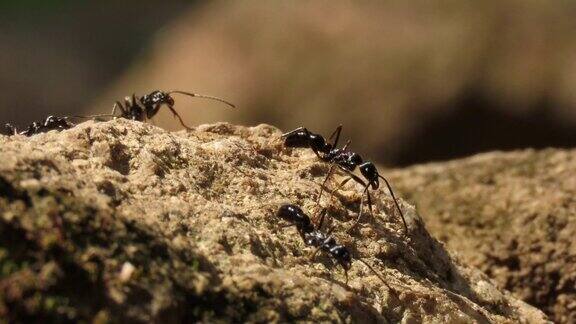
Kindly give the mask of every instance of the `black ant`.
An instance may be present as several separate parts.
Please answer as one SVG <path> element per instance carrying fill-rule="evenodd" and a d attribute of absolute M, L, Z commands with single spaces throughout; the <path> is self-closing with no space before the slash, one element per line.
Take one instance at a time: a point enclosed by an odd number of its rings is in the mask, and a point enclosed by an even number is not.
<path fill-rule="evenodd" d="M 341 148 L 337 147 L 342 128 L 341 124 L 332 134 L 329 139 L 335 138 L 334 143 L 329 143 L 322 135 L 311 132 L 302 126 L 298 128 L 282 135 L 285 146 L 295 148 L 310 148 L 322 161 L 330 163 L 331 165 L 327 175 L 323 182 L 320 192 L 317 199 L 319 203 L 325 185 L 334 170 L 334 166 L 338 167 L 350 176 L 339 185 L 339 188 L 352 179 L 361 184 L 364 188 L 359 211 L 357 219 L 350 229 L 352 229 L 359 223 L 362 213 L 362 209 L 364 201 L 364 195 L 366 194 L 370 212 L 372 215 L 372 203 L 369 188 L 376 190 L 380 187 L 379 179 L 382 179 L 386 184 L 390 192 L 396 207 L 402 219 L 406 232 L 408 232 L 408 228 L 402 211 L 399 205 L 392 189 L 387 179 L 380 175 L 375 165 L 369 161 L 364 161 L 362 157 L 357 153 L 348 150 L 350 140 Z M 366 181 L 357 176 L 353 172 L 357 166 Z"/>
<path fill-rule="evenodd" d="M 29 125 L 26 130 L 19 132 L 16 127 L 8 123 L 4 125 L 11 133 L 15 135 L 17 134 L 25 136 L 30 136 L 54 130 L 60 131 L 71 128 L 76 125 L 68 121 L 68 117 L 63 117 L 49 116 L 42 122 L 38 122 L 36 121 Z"/>
<path fill-rule="evenodd" d="M 235 108 L 235 105 L 222 99 L 215 97 L 176 90 L 165 92 L 156 90 L 148 94 L 138 97 L 134 94 L 130 97 L 125 97 L 124 102 L 116 101 L 113 107 L 111 114 L 95 115 L 90 117 L 117 117 L 139 121 L 143 122 L 152 119 L 158 112 L 161 107 L 165 104 L 174 116 L 178 118 L 182 126 L 189 130 L 192 129 L 186 125 L 174 108 L 175 103 L 173 97 L 170 95 L 176 93 L 194 97 L 210 99 L 224 103 L 229 106 Z M 117 110 L 120 110 L 120 115 L 116 115 Z"/>
<path fill-rule="evenodd" d="M 276 216 L 296 226 L 296 228 L 306 245 L 312 246 L 317 248 L 312 257 L 314 257 L 319 250 L 322 250 L 329 254 L 341 265 L 344 270 L 347 284 L 348 280 L 348 272 L 352 264 L 352 257 L 350 252 L 345 246 L 337 244 L 336 240 L 330 235 L 334 228 L 333 226 L 327 233 L 321 231 L 326 213 L 326 209 L 322 210 L 319 223 L 317 227 L 314 226 L 309 216 L 305 214 L 299 206 L 291 204 L 283 204 L 277 211 Z M 379 273 L 368 263 L 361 259 L 356 259 L 366 265 L 369 269 L 375 273 L 378 277 L 390 290 L 395 292 Z"/>
<path fill-rule="evenodd" d="M 282 219 L 296 226 L 298 232 L 307 245 L 316 247 L 317 251 L 322 250 L 330 254 L 343 268 L 348 279 L 348 275 L 347 273 L 351 266 L 352 259 L 349 251 L 346 247 L 337 244 L 334 238 L 330 236 L 332 229 L 326 233 L 322 232 L 321 228 L 324 220 L 325 210 L 323 212 L 317 229 L 313 224 L 309 216 L 304 213 L 300 207 L 291 204 L 281 205 L 276 214 L 276 215 Z"/>

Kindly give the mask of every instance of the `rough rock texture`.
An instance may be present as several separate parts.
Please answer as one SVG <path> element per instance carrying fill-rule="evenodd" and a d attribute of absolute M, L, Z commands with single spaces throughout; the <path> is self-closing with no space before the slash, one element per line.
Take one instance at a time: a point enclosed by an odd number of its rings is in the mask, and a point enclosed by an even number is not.
<path fill-rule="evenodd" d="M 428 164 L 388 173 L 397 189 L 402 192 L 407 200 L 415 202 L 430 231 L 447 245 L 449 250 L 458 252 L 466 262 L 480 268 L 490 277 L 496 279 L 501 287 L 513 291 L 516 296 L 548 313 L 554 321 L 561 323 L 576 323 L 576 150 L 550 150 L 504 153 L 489 153 L 462 160 L 446 163 Z"/>
<path fill-rule="evenodd" d="M 547 321 L 543 313 L 497 288 L 487 276 L 451 257 L 440 243 L 430 236 L 413 207 L 402 201 L 410 230 L 406 236 L 389 197 L 382 190 L 375 193 L 375 214 L 365 217 L 359 230 L 351 235 L 344 233 L 355 217 L 360 200 L 359 188 L 351 184 L 332 198 L 326 197 L 322 204 L 328 208 L 334 236 L 375 269 L 376 274 L 359 261 L 353 263 L 347 284 L 343 271 L 322 253 L 313 259 L 294 228 L 285 226 L 274 214 L 279 204 L 286 202 L 299 203 L 310 215 L 320 210 L 313 201 L 319 184 L 328 167 L 307 150 L 284 150 L 279 138 L 280 130 L 265 125 L 249 128 L 220 124 L 200 126 L 192 132 L 169 133 L 152 125 L 122 120 L 103 123 L 88 122 L 61 133 L 53 132 L 32 137 L 0 137 L 0 317 L 10 320 L 93 320 L 99 322 L 114 320 L 177 322 L 182 320 L 223 321 L 289 321 L 298 320 L 352 322 L 525 322 L 538 323 Z"/>

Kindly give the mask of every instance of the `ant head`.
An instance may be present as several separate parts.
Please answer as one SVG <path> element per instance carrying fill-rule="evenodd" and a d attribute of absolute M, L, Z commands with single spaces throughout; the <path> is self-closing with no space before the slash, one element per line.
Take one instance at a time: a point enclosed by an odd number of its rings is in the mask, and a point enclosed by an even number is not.
<path fill-rule="evenodd" d="M 375 166 L 372 162 L 365 162 L 359 166 L 359 169 L 361 173 L 364 177 L 368 181 L 372 188 L 373 189 L 378 189 L 379 185 L 379 174 L 376 167 Z"/>
<path fill-rule="evenodd" d="M 338 261 L 341 266 L 347 271 L 351 268 L 351 266 L 352 260 L 351 255 L 347 248 L 343 246 L 340 246 L 333 250 L 333 254 L 334 256 Z"/>

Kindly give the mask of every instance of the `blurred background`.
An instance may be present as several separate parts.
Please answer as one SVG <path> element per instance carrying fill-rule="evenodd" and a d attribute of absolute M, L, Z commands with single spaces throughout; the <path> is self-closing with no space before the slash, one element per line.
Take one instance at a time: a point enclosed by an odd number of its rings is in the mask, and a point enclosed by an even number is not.
<path fill-rule="evenodd" d="M 530 0 L 441 1 L 409 0 L 368 2 L 332 1 L 285 2 L 277 1 L 162 1 L 4 1 L 0 4 L 0 122 L 12 122 L 21 127 L 50 115 L 108 113 L 114 102 L 134 92 L 141 95 L 156 89 L 178 89 L 222 97 L 239 105 L 236 111 L 207 100 L 176 97 L 176 108 L 189 125 L 221 121 L 250 125 L 269 123 L 287 130 L 302 126 L 327 135 L 339 124 L 344 124 L 343 138 L 352 140 L 352 147 L 368 158 L 390 166 L 397 166 L 462 157 L 479 152 L 532 147 L 575 147 L 576 140 L 576 1 L 549 2 Z M 178 124 L 166 110 L 156 120 L 156 125 L 177 130 Z"/>

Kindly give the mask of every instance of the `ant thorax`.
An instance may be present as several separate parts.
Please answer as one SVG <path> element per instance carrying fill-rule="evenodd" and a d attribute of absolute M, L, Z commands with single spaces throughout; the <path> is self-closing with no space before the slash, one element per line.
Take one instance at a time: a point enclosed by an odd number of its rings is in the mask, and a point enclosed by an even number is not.
<path fill-rule="evenodd" d="M 336 242 L 334 238 L 326 235 L 326 234 L 317 230 L 314 231 L 310 233 L 306 233 L 304 236 L 306 244 L 311 246 L 320 247 L 326 250 L 329 250 L 332 246 L 336 245 Z"/>
<path fill-rule="evenodd" d="M 330 153 L 331 157 L 330 161 L 340 166 L 349 171 L 353 171 L 358 165 L 362 164 L 363 160 L 361 156 L 357 153 L 341 149 L 333 149 Z"/>
<path fill-rule="evenodd" d="M 135 103 L 134 103 L 128 108 L 130 109 L 126 112 L 128 116 L 122 116 L 128 119 L 139 121 L 143 121 L 144 119 L 145 113 L 144 109 Z"/>
<path fill-rule="evenodd" d="M 161 91 L 155 91 L 151 93 L 143 96 L 140 100 L 143 105 L 148 109 L 150 109 L 147 107 L 159 106 L 163 104 L 167 104 L 171 106 L 174 105 L 174 101 L 172 97 L 166 93 Z"/>

